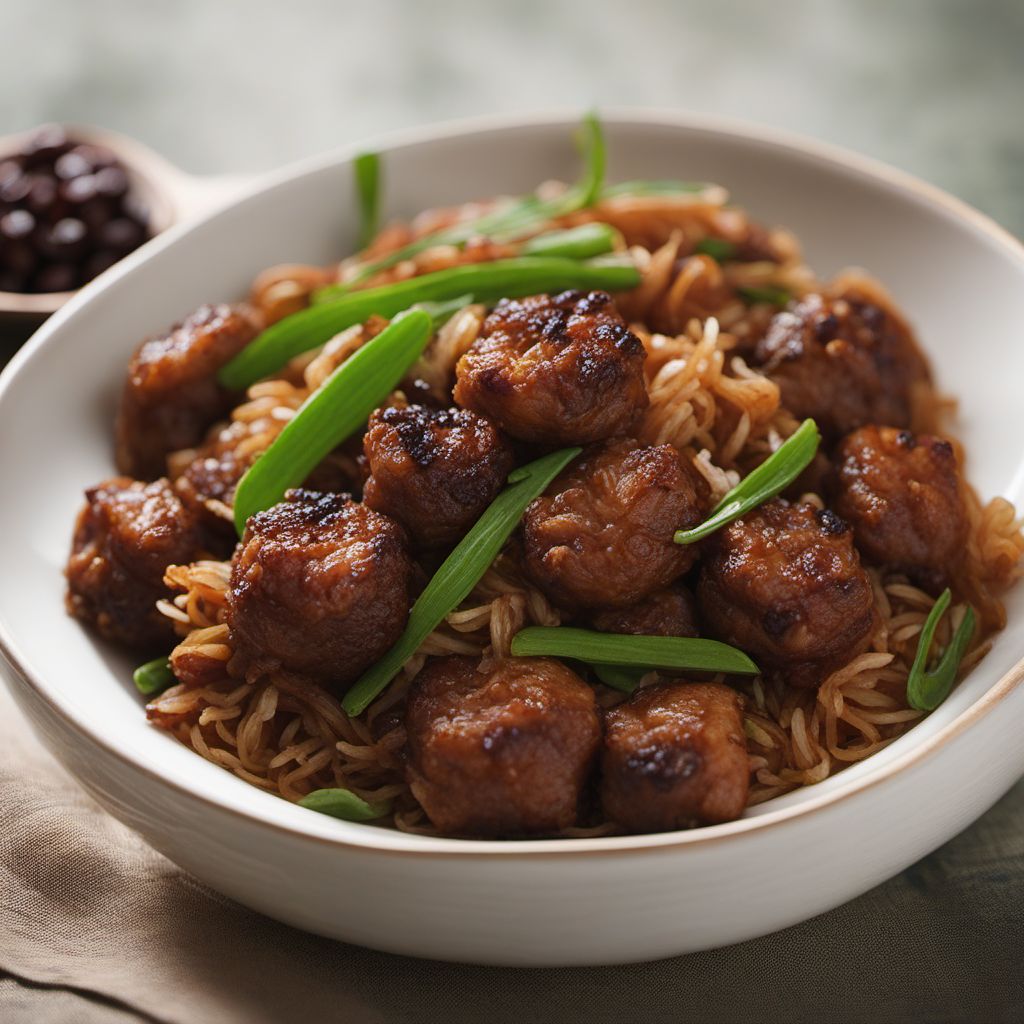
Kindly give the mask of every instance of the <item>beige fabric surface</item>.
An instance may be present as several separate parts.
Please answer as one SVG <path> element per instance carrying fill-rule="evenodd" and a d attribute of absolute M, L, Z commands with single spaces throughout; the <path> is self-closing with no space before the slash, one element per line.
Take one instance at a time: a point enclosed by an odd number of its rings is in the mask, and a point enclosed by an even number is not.
<path fill-rule="evenodd" d="M 622 968 L 517 971 L 433 963 L 380 954 L 306 935 L 222 899 L 189 877 L 100 810 L 36 743 L 6 692 L 0 689 L 0 1018 L 6 1024 L 59 1021 L 116 1024 L 134 1020 L 221 1024 L 308 1021 L 510 1022 L 753 1021 L 1019 1021 L 1024 1019 L 1024 783 L 971 829 L 896 879 L 843 908 L 773 936 L 714 952 Z"/>

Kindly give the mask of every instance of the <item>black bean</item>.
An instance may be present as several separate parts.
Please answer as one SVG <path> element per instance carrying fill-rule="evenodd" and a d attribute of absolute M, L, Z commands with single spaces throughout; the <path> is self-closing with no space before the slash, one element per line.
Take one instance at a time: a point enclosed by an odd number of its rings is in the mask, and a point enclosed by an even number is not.
<path fill-rule="evenodd" d="M 0 271 L 0 292 L 24 292 L 26 287 L 26 278 L 11 271 Z"/>
<path fill-rule="evenodd" d="M 26 167 L 35 167 L 53 163 L 56 158 L 69 150 L 72 145 L 69 141 L 62 127 L 58 125 L 45 125 L 34 132 L 23 150 Z"/>
<path fill-rule="evenodd" d="M 112 199 L 120 199 L 127 193 L 129 185 L 127 174 L 120 167 L 113 166 L 100 169 L 95 175 L 95 186 L 97 194 Z"/>
<path fill-rule="evenodd" d="M 9 158 L 0 162 L 0 185 L 1 185 L 12 179 L 20 176 L 22 172 L 22 167 L 20 161 L 16 158 Z"/>
<path fill-rule="evenodd" d="M 47 257 L 60 262 L 77 260 L 85 254 L 87 247 L 86 240 L 87 230 L 85 224 L 80 219 L 68 217 L 58 221 L 43 234 L 39 243 L 39 249 Z"/>
<path fill-rule="evenodd" d="M 6 270 L 23 277 L 31 273 L 38 261 L 36 250 L 28 239 L 13 240 L 6 238 L 0 238 L 0 264 Z"/>
<path fill-rule="evenodd" d="M 7 239 L 18 240 L 28 238 L 36 227 L 36 220 L 28 210 L 13 210 L 0 218 L 0 235 Z"/>
<path fill-rule="evenodd" d="M 76 209 L 76 215 L 93 231 L 97 231 L 107 222 L 117 214 L 116 204 L 111 201 L 97 197 L 82 202 Z"/>
<path fill-rule="evenodd" d="M 54 171 L 57 177 L 66 181 L 86 175 L 90 175 L 94 169 L 93 164 L 77 149 L 64 154 L 57 159 L 54 165 Z"/>
<path fill-rule="evenodd" d="M 98 234 L 100 244 L 123 255 L 140 245 L 145 238 L 145 232 L 139 223 L 134 220 L 124 217 L 119 217 L 108 222 L 99 229 Z"/>
<path fill-rule="evenodd" d="M 41 292 L 60 292 L 73 290 L 79 284 L 79 274 L 77 269 L 73 264 L 54 263 L 43 267 L 31 281 L 31 286 L 34 291 Z"/>
<path fill-rule="evenodd" d="M 78 144 L 70 151 L 80 156 L 88 162 L 92 171 L 115 165 L 118 161 L 114 153 L 105 147 L 89 144 Z"/>
<path fill-rule="evenodd" d="M 94 253 L 87 259 L 84 269 L 84 274 L 85 280 L 91 280 L 117 262 L 119 258 L 118 254 L 110 250 L 101 249 Z"/>
<path fill-rule="evenodd" d="M 26 291 L 47 292 L 71 290 L 100 273 L 148 238 L 148 214 L 131 191 L 129 175 L 112 151 L 100 146 L 69 140 L 62 127 L 50 124 L 34 132 L 20 152 L 0 158 L 0 290 L 6 287 Z"/>
<path fill-rule="evenodd" d="M 30 176 L 25 174 L 19 174 L 9 178 L 0 185 L 0 200 L 12 204 L 23 203 L 31 190 L 32 180 Z"/>
<path fill-rule="evenodd" d="M 96 178 L 91 174 L 85 174 L 63 182 L 60 187 L 60 195 L 68 202 L 75 205 L 83 204 L 95 198 L 97 193 Z"/>
<path fill-rule="evenodd" d="M 48 213 L 56 200 L 58 188 L 56 179 L 47 174 L 39 173 L 33 177 L 30 189 L 25 201 L 29 209 L 39 217 Z"/>

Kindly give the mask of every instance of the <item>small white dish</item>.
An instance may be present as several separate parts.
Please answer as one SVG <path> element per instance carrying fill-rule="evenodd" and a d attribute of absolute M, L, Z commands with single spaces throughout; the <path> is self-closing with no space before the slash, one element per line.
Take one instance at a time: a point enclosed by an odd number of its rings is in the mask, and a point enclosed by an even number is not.
<path fill-rule="evenodd" d="M 62 569 L 82 489 L 112 473 L 111 430 L 115 399 L 129 354 L 140 339 L 201 303 L 241 296 L 257 271 L 280 261 L 326 262 L 346 252 L 354 233 L 349 149 L 272 175 L 245 197 L 198 223 L 169 229 L 77 295 L 41 329 L 0 377 L 0 642 L 14 695 L 52 752 L 105 807 L 192 874 L 241 902 L 302 928 L 384 950 L 443 959 L 510 965 L 597 964 L 651 959 L 743 940 L 800 921 L 856 896 L 935 848 L 980 815 L 1023 773 L 1024 591 L 1010 595 L 1008 625 L 982 663 L 937 711 L 885 750 L 822 783 L 752 809 L 738 822 L 668 835 L 497 843 L 420 837 L 324 817 L 265 794 L 210 764 L 147 724 L 125 659 L 64 614 Z M 956 200 L 895 170 L 833 148 L 760 129 L 662 112 L 622 112 L 606 116 L 613 178 L 680 177 L 719 181 L 759 219 L 788 226 L 803 240 L 809 263 L 825 276 L 848 264 L 863 265 L 887 284 L 918 329 L 943 385 L 961 399 L 959 431 L 967 446 L 971 479 L 984 495 L 1024 499 L 1024 410 L 1018 396 L 1024 373 L 1024 248 L 996 225 Z M 572 175 L 572 113 L 528 119 L 494 119 L 407 133 L 372 144 L 386 153 L 388 209 L 397 215 L 498 192 L 523 192 L 543 178 Z"/>

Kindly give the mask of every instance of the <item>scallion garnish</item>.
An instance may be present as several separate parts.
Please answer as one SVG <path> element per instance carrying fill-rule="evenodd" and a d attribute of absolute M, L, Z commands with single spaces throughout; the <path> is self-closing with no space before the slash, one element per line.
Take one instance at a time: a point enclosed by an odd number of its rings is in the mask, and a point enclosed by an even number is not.
<path fill-rule="evenodd" d="M 167 657 L 160 657 L 141 665 L 134 670 L 133 681 L 139 693 L 145 696 L 154 696 L 169 688 L 176 681 Z"/>
<path fill-rule="evenodd" d="M 376 820 L 390 813 L 393 801 L 388 800 L 367 802 L 349 790 L 340 788 L 326 788 L 312 791 L 298 801 L 299 806 L 324 814 L 347 821 L 359 822 Z"/>
<path fill-rule="evenodd" d="M 718 530 L 779 493 L 795 480 L 814 457 L 820 443 L 820 434 L 814 421 L 808 418 L 778 449 L 722 498 L 707 520 L 691 529 L 677 531 L 674 536 L 676 544 L 691 544 Z"/>
<path fill-rule="evenodd" d="M 438 302 L 424 302 L 415 304 L 411 309 L 424 311 L 431 317 L 433 332 L 437 331 L 457 312 L 474 302 L 474 297 L 470 292 L 452 299 Z"/>
<path fill-rule="evenodd" d="M 604 141 L 599 120 L 592 112 L 585 117 L 582 123 L 584 170 L 581 180 L 554 199 L 543 200 L 532 194 L 505 201 L 479 217 L 457 223 L 424 236 L 379 259 L 363 264 L 349 280 L 330 289 L 326 294 L 333 296 L 343 294 L 376 274 L 416 255 L 429 248 L 440 245 L 463 245 L 472 237 L 487 237 L 499 241 L 511 241 L 528 235 L 552 219 L 591 205 L 600 193 L 603 182 L 606 158 Z"/>
<path fill-rule="evenodd" d="M 353 717 L 361 713 L 384 689 L 437 625 L 466 598 L 497 556 L 508 537 L 519 522 L 528 504 L 541 493 L 562 469 L 580 452 L 580 448 L 568 448 L 545 456 L 512 472 L 505 489 L 491 504 L 440 567 L 414 604 L 403 634 L 387 654 L 364 674 L 345 695 L 341 705 L 346 713 Z"/>
<path fill-rule="evenodd" d="M 731 259 L 736 255 L 737 247 L 734 243 L 727 240 L 712 237 L 708 237 L 699 241 L 695 246 L 694 252 L 707 255 L 719 263 Z"/>
<path fill-rule="evenodd" d="M 688 670 L 747 675 L 757 674 L 759 669 L 749 657 L 738 649 L 714 640 L 676 637 L 612 634 L 570 627 L 534 627 L 520 630 L 511 641 L 511 653 L 515 656 L 549 656 L 571 658 L 596 666 L 610 666 L 630 668 Z"/>
<path fill-rule="evenodd" d="M 357 156 L 353 162 L 353 168 L 360 221 L 360 226 L 357 245 L 360 250 L 365 248 L 376 235 L 379 227 L 380 205 L 380 161 L 377 153 L 365 153 Z"/>
<path fill-rule="evenodd" d="M 607 686 L 625 693 L 632 693 L 636 688 L 641 678 L 651 670 L 642 668 L 595 664 L 590 666 L 598 680 Z"/>
<path fill-rule="evenodd" d="M 363 425 L 369 416 L 424 351 L 432 331 L 432 315 L 422 310 L 411 310 L 398 317 L 381 332 L 350 356 L 304 402 L 270 445 L 249 468 L 238 485 L 234 500 L 234 515 L 237 532 L 241 535 L 250 516 L 277 503 L 289 488 L 299 486 L 324 457 Z"/>
<path fill-rule="evenodd" d="M 228 389 L 239 390 L 278 370 L 292 358 L 327 342 L 331 337 L 375 314 L 389 318 L 418 303 L 444 301 L 470 293 L 480 302 L 573 288 L 618 291 L 636 287 L 642 277 L 630 259 L 605 256 L 589 262 L 557 257 L 529 256 L 458 266 L 376 288 L 354 292 L 337 299 L 307 308 L 274 323 L 220 370 L 219 379 Z"/>
<path fill-rule="evenodd" d="M 616 232 L 608 224 L 594 222 L 567 229 L 548 232 L 531 238 L 523 244 L 520 254 L 534 256 L 538 255 L 563 257 L 573 259 L 586 259 L 612 252 L 616 239 Z"/>
<path fill-rule="evenodd" d="M 764 303 L 784 307 L 792 300 L 792 295 L 784 288 L 772 286 L 749 286 L 737 288 L 738 292 L 745 301 L 751 304 Z"/>
<path fill-rule="evenodd" d="M 929 671 L 927 667 L 927 660 L 937 626 L 951 601 L 951 591 L 947 587 L 934 603 L 921 630 L 916 654 L 907 682 L 907 699 L 910 706 L 916 710 L 931 711 L 944 701 L 954 685 L 960 664 L 973 636 L 975 621 L 973 609 L 968 606 L 961 622 L 935 668 Z"/>

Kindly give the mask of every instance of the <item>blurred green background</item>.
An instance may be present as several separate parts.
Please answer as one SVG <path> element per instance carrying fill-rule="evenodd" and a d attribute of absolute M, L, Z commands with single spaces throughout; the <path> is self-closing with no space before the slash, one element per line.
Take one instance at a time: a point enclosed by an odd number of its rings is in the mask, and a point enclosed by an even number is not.
<path fill-rule="evenodd" d="M 494 3 L 477 0 L 296 0 L 276 5 L 248 0 L 34 0 L 3 5 L 5 59 L 0 64 L 0 132 L 54 119 L 92 122 L 137 136 L 191 172 L 256 171 L 388 129 L 479 113 L 594 104 L 656 105 L 745 118 L 839 142 L 917 173 L 987 211 L 1016 233 L 1024 233 L 1024 141 L 1020 111 L 1024 98 L 1024 4 L 1019 0 L 650 0 L 643 2 L 528 0 Z"/>

